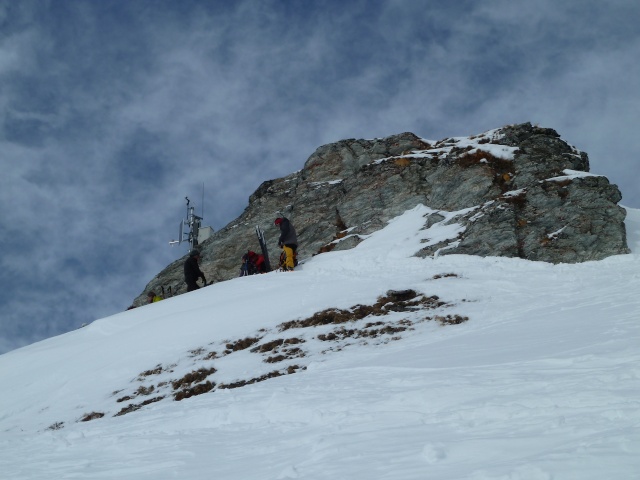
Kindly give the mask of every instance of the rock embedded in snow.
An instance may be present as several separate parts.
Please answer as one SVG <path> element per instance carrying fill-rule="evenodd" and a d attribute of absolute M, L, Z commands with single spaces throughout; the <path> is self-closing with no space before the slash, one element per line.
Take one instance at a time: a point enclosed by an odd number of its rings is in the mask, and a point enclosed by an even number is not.
<path fill-rule="evenodd" d="M 624 225 L 625 211 L 618 204 L 621 198 L 620 191 L 604 177 L 589 174 L 588 156 L 562 140 L 555 130 L 525 123 L 492 130 L 475 136 L 450 138 L 435 142 L 422 139 L 411 133 L 370 140 L 349 139 L 320 147 L 309 157 L 302 170 L 282 178 L 266 181 L 250 196 L 248 205 L 242 215 L 201 244 L 203 256 L 202 268 L 209 280 L 222 281 L 238 276 L 242 255 L 248 250 L 260 251 L 253 228 L 259 224 L 265 231 L 273 264 L 280 253 L 276 243 L 280 231 L 272 224 L 275 217 L 284 215 L 291 219 L 297 230 L 300 244 L 299 259 L 322 252 L 353 248 L 366 236 L 380 229 L 391 219 L 421 203 L 434 211 L 425 219 L 425 226 L 433 236 L 417 254 L 421 256 L 455 254 L 516 257 L 555 263 L 573 263 L 603 259 L 612 255 L 629 253 Z M 153 279 L 135 301 L 138 305 L 144 303 L 147 291 L 170 285 L 180 293 L 185 291 L 182 269 L 185 257 L 168 266 Z"/>

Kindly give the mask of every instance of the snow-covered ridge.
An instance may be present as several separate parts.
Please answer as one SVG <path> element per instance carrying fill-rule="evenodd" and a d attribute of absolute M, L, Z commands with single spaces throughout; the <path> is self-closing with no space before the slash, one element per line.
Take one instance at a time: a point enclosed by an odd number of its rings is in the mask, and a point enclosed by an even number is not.
<path fill-rule="evenodd" d="M 562 170 L 565 175 L 550 178 L 545 181 L 551 181 L 562 182 L 568 180 L 572 180 L 577 178 L 596 177 L 602 177 L 599 175 L 593 174 L 589 172 L 577 171 L 569 169 Z"/>
<path fill-rule="evenodd" d="M 516 152 L 519 148 L 500 144 L 499 141 L 502 135 L 498 133 L 501 129 L 494 129 L 483 134 L 466 137 L 454 137 L 439 141 L 422 140 L 427 144 L 433 147 L 423 150 L 416 150 L 407 152 L 400 156 L 389 157 L 378 160 L 374 163 L 382 163 L 391 160 L 396 160 L 399 158 L 444 158 L 454 150 L 465 150 L 465 155 L 482 157 L 483 152 L 489 158 L 495 158 L 503 160 L 513 160 Z M 489 162 L 485 158 L 484 162 Z"/>
<path fill-rule="evenodd" d="M 226 478 L 412 478 L 452 479 L 633 478 L 640 465 L 640 370 L 640 326 L 637 315 L 640 310 L 640 211 L 627 209 L 627 233 L 633 254 L 613 256 L 598 262 L 554 265 L 520 259 L 453 255 L 422 259 L 411 256 L 437 231 L 423 228 L 432 210 L 418 206 L 395 219 L 352 250 L 327 253 L 308 260 L 299 271 L 240 278 L 97 321 L 87 327 L 0 356 L 0 382 L 9 386 L 0 397 L 0 470 L 5 478 L 34 480 L 57 478 Z M 215 370 L 210 379 L 220 385 L 274 370 L 276 364 L 261 360 L 287 354 L 282 366 L 302 365 L 306 368 L 239 388 L 216 389 L 178 402 L 169 397 L 116 417 L 117 408 L 155 398 L 145 390 L 205 367 Z M 351 324 L 297 325 L 325 310 L 354 311 L 356 306 L 371 307 L 389 291 L 418 293 L 410 301 L 437 297 L 447 305 L 394 312 L 353 322 L 354 335 L 323 341 Z M 435 317 L 455 314 L 469 321 L 444 327 Z M 387 327 L 408 329 L 370 337 L 357 334 Z M 261 336 L 251 347 L 233 350 L 240 341 Z M 81 422 L 90 413 L 106 413 L 103 417 Z M 132 401 L 115 401 L 140 390 Z M 218 357 L 204 358 L 214 350 Z"/>

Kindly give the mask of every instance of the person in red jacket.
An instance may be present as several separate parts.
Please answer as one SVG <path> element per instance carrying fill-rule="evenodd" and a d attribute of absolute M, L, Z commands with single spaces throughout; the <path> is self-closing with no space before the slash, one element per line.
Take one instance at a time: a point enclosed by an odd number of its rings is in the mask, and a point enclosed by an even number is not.
<path fill-rule="evenodd" d="M 242 265 L 240 271 L 240 276 L 246 276 L 255 274 L 260 273 L 266 273 L 266 267 L 263 255 L 249 250 L 247 253 L 242 256 Z"/>

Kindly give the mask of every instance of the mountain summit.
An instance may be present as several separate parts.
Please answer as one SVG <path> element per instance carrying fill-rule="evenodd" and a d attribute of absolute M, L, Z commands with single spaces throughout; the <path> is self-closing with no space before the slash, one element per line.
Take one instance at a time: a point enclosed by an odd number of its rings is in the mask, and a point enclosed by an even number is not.
<path fill-rule="evenodd" d="M 632 254 L 611 256 L 601 261 L 559 265 L 516 258 L 469 255 L 414 256 L 426 243 L 442 241 L 452 232 L 423 227 L 435 210 L 418 205 L 394 218 L 352 249 L 316 255 L 290 273 L 276 272 L 237 278 L 92 322 L 86 327 L 0 355 L 0 473 L 0 478 L 13 480 L 90 479 L 162 480 L 219 478 L 232 480 L 366 478 L 516 480 L 636 478 L 640 467 L 640 324 L 637 317 L 640 310 L 640 210 L 627 209 L 626 223 Z"/>
<path fill-rule="evenodd" d="M 303 258 L 332 250 L 350 249 L 404 211 L 421 204 L 431 209 L 423 227 L 431 230 L 417 256 L 427 257 L 457 253 L 484 256 L 513 257 L 555 263 L 577 263 L 629 252 L 624 225 L 625 210 L 617 204 L 622 199 L 619 189 L 602 176 L 590 174 L 588 155 L 563 141 L 555 130 L 524 123 L 488 131 L 474 136 L 448 138 L 438 141 L 425 140 L 410 132 L 375 140 L 347 139 L 320 147 L 310 156 L 301 170 L 282 178 L 266 181 L 250 196 L 248 206 L 240 216 L 199 246 L 203 254 L 202 268 L 208 278 L 217 282 L 237 277 L 242 255 L 248 250 L 259 250 L 253 227 L 260 225 L 271 240 L 272 257 L 277 257 L 275 240 L 279 235 L 272 221 L 280 214 L 290 218 L 297 229 L 300 244 L 298 257 Z M 150 282 L 134 303 L 143 304 L 148 291 L 171 286 L 174 292 L 183 293 L 185 289 L 182 272 L 183 258 L 169 265 Z"/>

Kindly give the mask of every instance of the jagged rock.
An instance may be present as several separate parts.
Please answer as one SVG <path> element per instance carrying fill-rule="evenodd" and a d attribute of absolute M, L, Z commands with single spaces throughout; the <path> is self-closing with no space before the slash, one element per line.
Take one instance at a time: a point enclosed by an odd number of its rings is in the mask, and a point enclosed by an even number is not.
<path fill-rule="evenodd" d="M 430 145 L 412 133 L 404 133 L 383 139 L 367 140 L 359 140 L 353 139 L 345 140 L 319 147 L 306 161 L 303 172 L 303 179 L 308 182 L 326 182 L 344 178 L 356 174 L 360 168 L 377 160 L 401 155 L 405 152 L 428 149 Z"/>
<path fill-rule="evenodd" d="M 625 211 L 617 205 L 621 198 L 619 190 L 604 177 L 589 174 L 588 156 L 563 141 L 555 130 L 525 123 L 494 130 L 470 137 L 450 138 L 435 143 L 408 133 L 372 140 L 344 140 L 318 148 L 307 160 L 302 170 L 282 178 L 266 181 L 249 197 L 249 204 L 241 216 L 217 232 L 200 246 L 203 253 L 202 268 L 209 280 L 222 281 L 238 276 L 241 256 L 249 249 L 259 250 L 253 227 L 260 225 L 265 231 L 274 264 L 279 253 L 275 243 L 279 233 L 272 221 L 278 215 L 288 216 L 296 227 L 300 242 L 299 259 L 335 249 L 353 248 L 367 235 L 383 227 L 388 220 L 421 203 L 434 210 L 425 219 L 425 228 L 456 224 L 456 238 L 426 243 L 418 255 L 462 254 L 515 257 L 557 263 L 571 263 L 602 259 L 611 255 L 628 253 L 624 223 Z M 182 269 L 185 257 L 167 267 L 151 281 L 134 303 L 143 304 L 147 291 L 170 285 L 179 293 L 185 292 Z"/>

